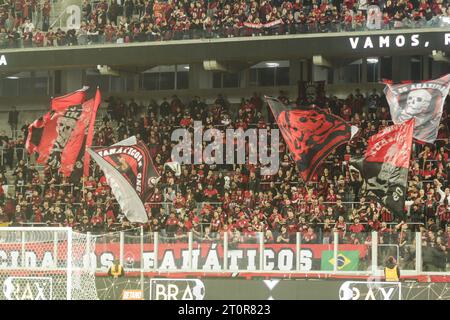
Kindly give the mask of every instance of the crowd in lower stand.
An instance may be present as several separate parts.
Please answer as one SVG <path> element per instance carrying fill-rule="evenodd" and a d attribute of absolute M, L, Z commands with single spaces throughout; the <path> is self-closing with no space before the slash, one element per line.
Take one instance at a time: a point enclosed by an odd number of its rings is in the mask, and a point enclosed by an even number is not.
<path fill-rule="evenodd" d="M 409 175 L 407 200 L 403 217 L 395 217 L 385 208 L 373 201 L 366 199 L 361 191 L 362 181 L 358 173 L 348 171 L 349 156 L 364 153 L 367 138 L 391 123 L 388 106 L 384 96 L 374 91 L 364 95 L 358 90 L 345 99 L 329 96 L 319 100 L 297 102 L 307 104 L 314 103 L 359 127 L 363 132 L 358 138 L 332 152 L 317 170 L 312 182 L 303 184 L 283 142 L 280 147 L 280 168 L 276 175 L 268 176 L 260 175 L 260 165 L 183 165 L 181 176 L 177 177 L 169 170 L 164 171 L 163 164 L 170 160 L 172 148 L 171 133 L 176 127 L 192 128 L 194 120 L 202 121 L 204 128 L 277 128 L 264 100 L 256 92 L 251 98 L 243 98 L 239 106 L 233 106 L 221 95 L 210 105 L 198 96 L 189 101 L 182 101 L 177 96 L 158 102 L 151 100 L 149 104 L 110 96 L 106 101 L 108 105 L 94 138 L 94 146 L 106 146 L 133 135 L 147 143 L 156 165 L 163 177 L 146 205 L 149 221 L 143 228 L 147 231 L 158 231 L 167 236 L 185 240 L 184 235 L 190 231 L 206 240 L 223 239 L 225 232 L 235 242 L 246 241 L 262 231 L 266 243 L 294 243 L 297 231 L 301 233 L 302 243 L 334 243 L 334 231 L 338 232 L 339 243 L 360 244 L 370 243 L 372 232 L 377 230 L 380 244 L 398 244 L 405 255 L 415 246 L 415 232 L 421 232 L 424 258 L 432 270 L 445 270 L 450 242 L 450 189 L 447 184 L 450 171 L 448 140 L 449 134 L 448 101 L 445 107 L 438 137 L 434 145 L 414 145 Z M 17 150 L 16 154 L 4 149 L 0 186 L 0 223 L 18 225 L 30 223 L 72 227 L 83 232 L 103 233 L 134 228 L 138 224 L 131 224 L 122 214 L 101 171 L 91 162 L 91 176 L 74 184 L 49 167 L 39 170 L 16 145 L 22 145 L 27 132 L 24 124 L 21 135 L 13 142 L 3 133 L 0 140 L 7 150 Z M 290 98 L 280 93 L 279 99 L 288 103 Z"/>
<path fill-rule="evenodd" d="M 31 0 L 5 0 L 4 5 L 0 7 L 0 47 L 5 48 L 80 45 L 100 43 L 121 43 L 151 41 L 208 38 L 290 34 L 328 32 L 355 31 L 370 29 L 393 29 L 449 26 L 450 4 L 445 0 L 280 0 L 239 1 L 217 0 L 207 1 L 201 0 L 173 0 L 163 1 L 135 0 L 115 1 L 108 2 L 104 0 L 92 2 L 84 0 L 81 7 L 81 18 L 77 24 L 77 18 L 66 19 L 75 22 L 62 28 L 60 21 L 49 22 L 53 3 L 48 0 L 43 1 Z M 379 6 L 379 11 L 368 10 L 371 5 Z"/>

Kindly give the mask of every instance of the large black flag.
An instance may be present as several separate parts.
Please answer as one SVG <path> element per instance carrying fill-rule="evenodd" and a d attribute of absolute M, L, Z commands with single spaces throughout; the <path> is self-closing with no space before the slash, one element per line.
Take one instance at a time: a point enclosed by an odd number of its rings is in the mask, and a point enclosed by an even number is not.
<path fill-rule="evenodd" d="M 404 123 L 387 127 L 383 130 L 369 138 L 368 142 L 368 146 L 364 156 L 360 158 L 352 158 L 349 164 L 360 172 L 364 180 L 364 187 L 366 196 L 375 200 L 381 203 L 393 213 L 397 217 L 403 214 L 407 183 L 408 172 L 411 152 L 414 123 L 414 118 Z"/>

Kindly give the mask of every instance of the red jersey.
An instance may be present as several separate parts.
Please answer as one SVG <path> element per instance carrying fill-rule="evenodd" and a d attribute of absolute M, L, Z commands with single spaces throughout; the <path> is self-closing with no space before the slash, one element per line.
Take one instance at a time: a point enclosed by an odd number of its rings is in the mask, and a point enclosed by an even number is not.
<path fill-rule="evenodd" d="M 364 231 L 364 227 L 363 225 L 358 223 L 359 224 L 354 224 L 349 227 L 349 231 L 353 233 L 360 233 Z"/>

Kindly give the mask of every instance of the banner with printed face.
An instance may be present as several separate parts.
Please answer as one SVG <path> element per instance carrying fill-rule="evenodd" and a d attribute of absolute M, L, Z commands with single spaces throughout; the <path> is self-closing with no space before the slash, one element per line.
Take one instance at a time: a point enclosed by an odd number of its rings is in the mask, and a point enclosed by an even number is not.
<path fill-rule="evenodd" d="M 151 194 L 154 187 L 159 180 L 160 176 L 153 164 L 149 151 L 144 144 L 133 136 L 109 147 L 105 147 L 92 149 L 88 149 L 89 153 L 98 164 L 103 171 L 108 183 L 122 210 L 128 219 L 132 222 L 146 223 L 148 220 L 147 214 L 143 204 Z"/>
<path fill-rule="evenodd" d="M 399 124 L 413 118 L 416 119 L 414 130 L 414 138 L 422 142 L 430 143 L 434 143 L 437 137 L 445 100 L 449 92 L 450 86 L 450 73 L 440 78 L 420 83 L 405 83 L 393 85 L 388 83 L 384 90 L 390 109 L 392 119 L 395 124 Z"/>

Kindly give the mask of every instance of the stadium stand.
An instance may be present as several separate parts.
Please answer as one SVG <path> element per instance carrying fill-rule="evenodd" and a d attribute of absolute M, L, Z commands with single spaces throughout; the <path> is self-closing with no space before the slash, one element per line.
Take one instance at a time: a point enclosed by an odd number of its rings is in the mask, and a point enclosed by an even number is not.
<path fill-rule="evenodd" d="M 397 243 L 403 251 L 409 248 L 405 244 L 414 242 L 415 232 L 421 232 L 424 257 L 431 257 L 427 264 L 429 271 L 448 271 L 448 253 L 450 242 L 449 176 L 450 172 L 448 141 L 448 113 L 450 105 L 447 99 L 438 138 L 434 145 L 414 145 L 409 173 L 409 185 L 404 217 L 397 219 L 384 207 L 361 196 L 362 178 L 349 170 L 348 162 L 351 155 L 362 154 L 367 138 L 391 123 L 386 98 L 375 90 L 365 96 L 359 90 L 342 100 L 331 95 L 316 101 L 290 101 L 289 97 L 280 94 L 279 99 L 285 103 L 314 104 L 351 122 L 362 130 L 362 134 L 347 145 L 339 147 L 322 164 L 311 182 L 307 184 L 300 182 L 296 167 L 282 143 L 280 150 L 280 169 L 275 176 L 262 176 L 258 165 L 183 165 L 181 177 L 175 177 L 172 172 L 166 172 L 150 202 L 146 206 L 150 222 L 144 225 L 144 231 L 157 231 L 176 242 L 185 241 L 186 232 L 191 231 L 205 242 L 223 238 L 224 233 L 237 242 L 254 237 L 257 232 L 263 232 L 265 243 L 295 243 L 297 231 L 301 233 L 301 243 L 333 244 L 333 230 L 338 232 L 340 244 L 363 244 L 370 240 L 372 230 L 378 232 L 378 243 Z M 80 231 L 96 234 L 136 228 L 138 224 L 132 224 L 123 216 L 100 170 L 92 163 L 90 177 L 80 183 L 71 182 L 50 168 L 39 168 L 23 151 L 24 139 L 28 133 L 24 125 L 16 140 L 3 133 L 0 138 L 3 148 L 0 181 L 0 223 L 13 226 L 30 225 L 68 226 Z M 194 120 L 202 120 L 206 127 L 212 125 L 221 128 L 276 128 L 263 97 L 256 94 L 243 100 L 236 109 L 220 94 L 213 104 L 207 105 L 199 96 L 185 102 L 175 96 L 170 100 L 145 104 L 134 100 L 126 101 L 117 97 L 109 97 L 103 119 L 99 121 L 94 139 L 94 146 L 107 146 L 134 134 L 147 144 L 160 172 L 164 172 L 163 165 L 171 156 L 170 134 L 175 128 L 192 127 Z"/>
<path fill-rule="evenodd" d="M 443 0 L 419 0 L 384 1 L 370 0 L 361 4 L 353 0 L 337 1 L 331 2 L 326 0 L 266 1 L 172 1 L 166 2 L 160 1 L 128 0 L 120 4 L 115 1 L 109 3 L 105 0 L 92 2 L 83 1 L 80 20 L 80 24 L 67 29 L 58 27 L 59 20 L 64 12 L 52 12 L 52 4 L 48 0 L 43 2 L 10 0 L 0 7 L 0 48 L 13 48 L 53 46 L 66 46 L 111 43 L 124 43 L 154 41 L 211 38 L 244 37 L 267 35 L 276 35 L 371 30 L 371 22 L 377 14 L 381 25 L 376 29 L 409 29 L 441 27 L 449 25 L 450 8 L 448 2 Z M 382 10 L 371 10 L 371 6 L 382 5 Z"/>

